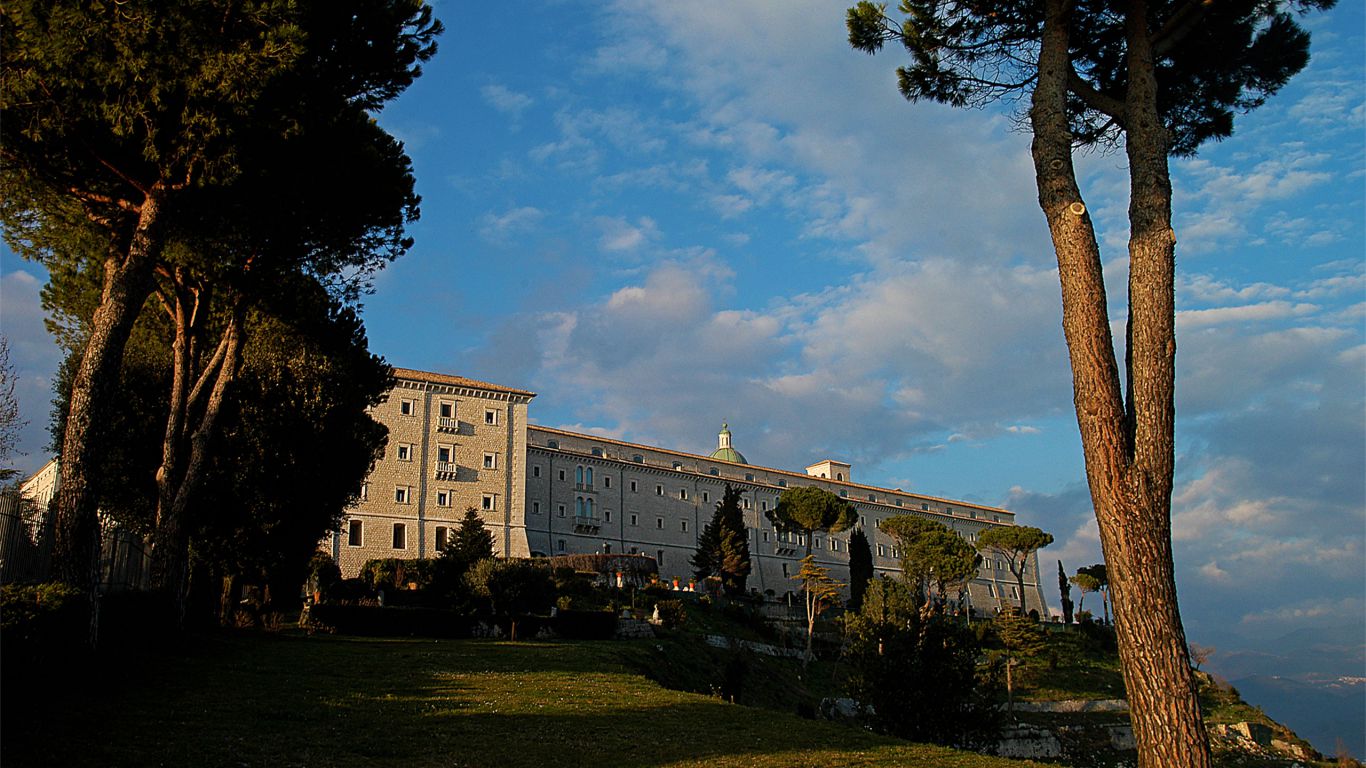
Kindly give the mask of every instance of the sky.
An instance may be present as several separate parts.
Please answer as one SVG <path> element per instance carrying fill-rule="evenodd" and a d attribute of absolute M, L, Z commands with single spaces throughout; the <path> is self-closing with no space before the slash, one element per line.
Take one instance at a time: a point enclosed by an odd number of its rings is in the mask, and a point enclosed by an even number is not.
<path fill-rule="evenodd" d="M 1049 585 L 1059 559 L 1069 571 L 1101 560 L 1072 406 L 1056 265 L 1036 196 L 1028 143 L 1007 105 L 967 111 L 903 101 L 894 87 L 899 48 L 870 57 L 848 47 L 840 3 L 550 2 L 507 8 L 494 3 L 437 3 L 446 31 L 422 78 L 378 117 L 412 156 L 423 203 L 412 250 L 380 275 L 363 308 L 372 349 L 394 365 L 457 374 L 535 391 L 533 422 L 687 451 L 710 452 L 723 420 L 751 463 L 796 470 L 825 457 L 850 461 L 858 481 L 1005 507 L 1057 537 L 1040 558 Z M 1172 164 L 1177 239 L 1178 415 L 1173 530 L 1182 614 L 1191 640 L 1220 649 L 1211 664 L 1292 669 L 1292 634 L 1309 628 L 1317 636 L 1318 674 L 1366 676 L 1366 176 L 1366 22 L 1359 2 L 1304 19 L 1313 36 L 1311 65 L 1262 108 L 1237 119 L 1234 137 Z M 8 338 L 26 420 L 20 470 L 42 466 L 57 350 L 43 330 L 38 295 L 46 273 L 4 251 L 0 263 L 0 331 Z M 1112 321 L 1120 329 L 1125 315 L 1127 179 L 1123 154 L 1080 156 L 1079 179 L 1102 240 Z"/>

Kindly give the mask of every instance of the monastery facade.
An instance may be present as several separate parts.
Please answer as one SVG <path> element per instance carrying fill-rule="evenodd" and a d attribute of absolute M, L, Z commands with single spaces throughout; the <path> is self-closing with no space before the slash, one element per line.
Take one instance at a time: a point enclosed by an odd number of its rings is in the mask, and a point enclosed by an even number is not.
<path fill-rule="evenodd" d="M 706 456 L 529 424 L 527 410 L 534 393 L 454 376 L 396 368 L 397 385 L 372 415 L 390 428 L 388 447 L 368 478 L 361 498 L 326 544 L 347 577 L 356 575 L 364 562 L 373 558 L 438 557 L 468 507 L 477 509 L 494 536 L 498 555 L 520 557 L 583 553 L 638 554 L 656 559 L 662 580 L 692 581 L 690 558 L 727 485 L 740 489 L 753 567 L 748 587 L 780 598 L 796 588 L 793 577 L 806 550 L 805 536 L 777 532 L 766 516 L 786 487 L 816 485 L 849 501 L 859 513 L 859 525 L 869 537 L 877 574 L 899 575 L 899 553 L 890 537 L 880 531 L 881 520 L 894 515 L 918 515 L 941 522 L 971 542 L 987 527 L 1016 524 L 1009 510 L 856 483 L 851 464 L 825 458 L 800 472 L 751 465 L 732 444 L 730 430 L 723 425 L 716 450 Z M 986 614 L 1020 603 L 1015 580 L 1001 560 L 985 556 L 977 578 L 969 585 L 970 604 Z M 849 531 L 812 536 L 812 555 L 838 579 L 847 580 Z M 1029 608 L 1047 615 L 1035 560 L 1031 561 L 1025 580 Z"/>

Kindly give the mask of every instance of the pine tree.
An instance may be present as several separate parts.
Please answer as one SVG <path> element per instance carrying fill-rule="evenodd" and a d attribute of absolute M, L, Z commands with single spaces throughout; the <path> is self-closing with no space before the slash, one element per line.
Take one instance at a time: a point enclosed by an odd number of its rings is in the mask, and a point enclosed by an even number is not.
<path fill-rule="evenodd" d="M 740 505 L 741 490 L 727 486 L 710 522 L 705 525 L 699 537 L 697 549 L 690 561 L 697 579 L 702 580 L 711 577 L 717 577 L 721 579 L 727 593 L 731 595 L 743 594 L 752 567 L 747 534 Z"/>
<path fill-rule="evenodd" d="M 874 574 L 871 546 L 862 528 L 856 528 L 851 535 L 849 542 L 850 595 L 848 606 L 850 611 L 857 612 L 861 608 L 864 594 Z"/>
<path fill-rule="evenodd" d="M 458 529 L 449 543 L 443 556 L 461 561 L 468 567 L 478 561 L 494 557 L 494 536 L 487 528 L 483 519 L 474 507 L 468 507 Z"/>

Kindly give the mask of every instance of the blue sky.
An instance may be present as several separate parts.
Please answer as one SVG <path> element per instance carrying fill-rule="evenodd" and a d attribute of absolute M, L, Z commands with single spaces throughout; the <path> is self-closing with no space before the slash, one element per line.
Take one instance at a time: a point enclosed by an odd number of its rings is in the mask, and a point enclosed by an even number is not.
<path fill-rule="evenodd" d="M 381 115 L 381 123 L 407 143 L 424 201 L 414 249 L 380 276 L 364 307 L 372 348 L 396 365 L 461 374 L 534 390 L 534 421 L 686 450 L 710 451 L 722 419 L 729 420 L 737 446 L 754 463 L 794 469 L 825 457 L 850 460 L 861 481 L 1009 507 L 1058 538 L 1043 555 L 1046 573 L 1060 557 L 1069 570 L 1101 559 L 1085 488 L 1062 335 L 1056 267 L 1036 198 L 1027 140 L 1004 107 L 974 112 L 903 101 L 895 90 L 896 50 L 868 58 L 845 43 L 842 5 L 823 3 L 547 3 L 517 8 L 469 2 L 436 5 L 447 31 L 423 79 Z M 1276 638 L 1300 627 L 1350 628 L 1345 669 L 1361 674 L 1366 590 L 1366 331 L 1363 15 L 1358 2 L 1306 20 L 1314 35 L 1312 65 L 1264 108 L 1239 120 L 1234 138 L 1173 164 L 1178 255 L 1178 464 L 1174 528 L 1183 614 L 1193 641 L 1229 648 L 1274 647 Z M 4 314 L 28 426 L 21 469 L 41 465 L 55 350 L 42 330 L 37 295 L 44 272 L 5 253 L 0 276 Z M 1102 233 L 1114 320 L 1123 321 L 1127 195 L 1122 155 L 1090 154 L 1080 164 L 1084 193 Z"/>

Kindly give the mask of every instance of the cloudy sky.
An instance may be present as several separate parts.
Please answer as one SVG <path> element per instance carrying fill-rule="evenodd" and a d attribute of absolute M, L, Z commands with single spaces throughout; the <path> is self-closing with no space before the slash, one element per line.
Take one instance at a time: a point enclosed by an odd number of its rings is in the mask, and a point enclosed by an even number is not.
<path fill-rule="evenodd" d="M 517 9 L 482 3 L 438 4 L 447 32 L 424 77 L 380 118 L 413 156 L 424 202 L 413 251 L 380 276 L 364 310 L 373 348 L 395 365 L 455 373 L 534 390 L 533 419 L 545 424 L 693 451 L 710 451 L 723 418 L 751 462 L 795 470 L 826 456 L 851 461 L 861 481 L 1009 507 L 1058 538 L 1043 555 L 1046 573 L 1099 561 L 1099 545 L 1085 488 L 1062 334 L 1056 266 L 1037 204 L 1026 135 L 1016 130 L 1007 109 L 964 111 L 902 101 L 895 89 L 896 50 L 869 58 L 846 45 L 841 5 L 821 2 L 549 3 Z M 1363 17 L 1357 2 L 1312 19 L 1313 63 L 1266 107 L 1239 120 L 1234 138 L 1174 164 L 1178 245 L 1178 473 L 1173 519 L 1182 607 L 1192 640 L 1225 648 L 1274 648 L 1276 638 L 1303 627 L 1349 630 L 1348 669 L 1361 670 L 1366 554 L 1366 321 Z M 42 464 L 55 349 L 42 329 L 37 297 L 45 273 L 2 253 L 3 322 L 27 420 L 22 470 Z M 1114 320 L 1124 318 L 1126 176 L 1123 155 L 1087 155 L 1081 162 L 1085 198 L 1102 231 Z"/>

